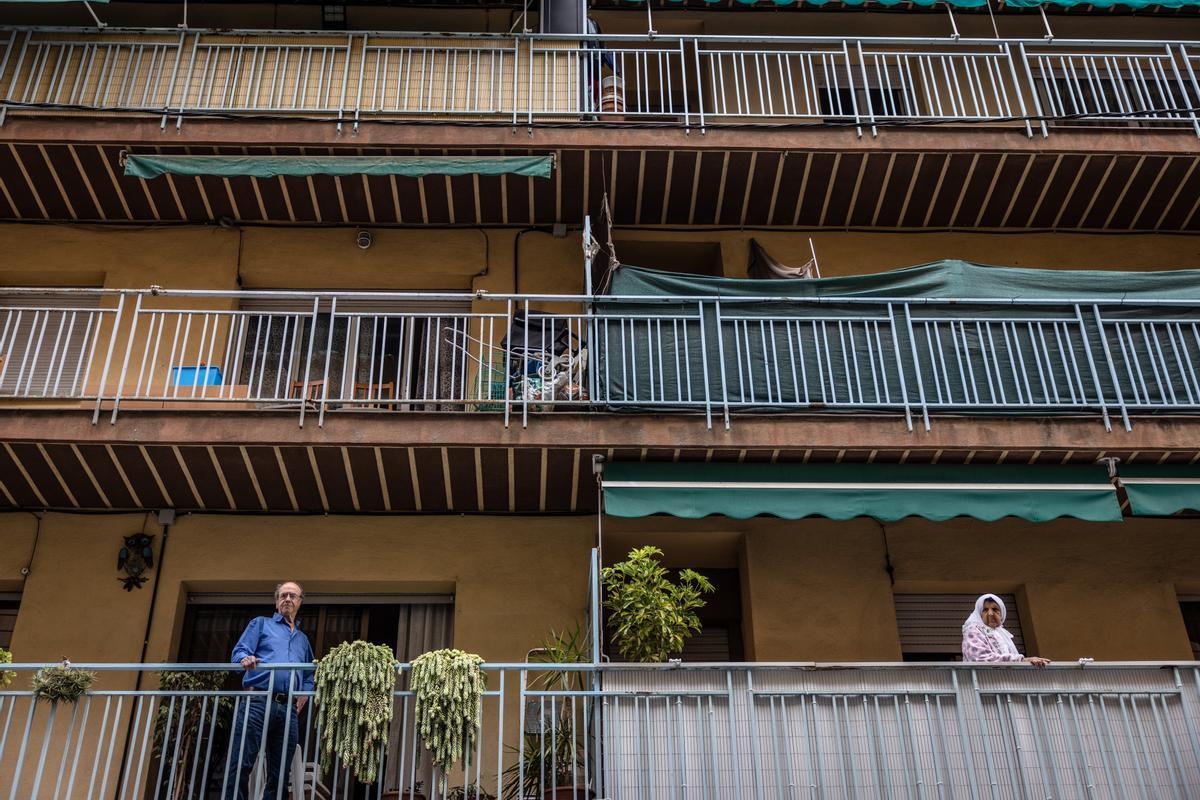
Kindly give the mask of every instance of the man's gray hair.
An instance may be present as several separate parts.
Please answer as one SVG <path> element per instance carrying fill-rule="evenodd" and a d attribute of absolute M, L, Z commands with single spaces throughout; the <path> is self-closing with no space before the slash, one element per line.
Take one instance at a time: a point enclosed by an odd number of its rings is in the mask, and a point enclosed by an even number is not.
<path fill-rule="evenodd" d="M 277 601 L 282 587 L 288 584 L 292 584 L 298 587 L 301 601 L 304 597 L 304 591 L 302 586 L 297 581 L 287 580 L 276 585 L 274 592 L 274 597 Z"/>

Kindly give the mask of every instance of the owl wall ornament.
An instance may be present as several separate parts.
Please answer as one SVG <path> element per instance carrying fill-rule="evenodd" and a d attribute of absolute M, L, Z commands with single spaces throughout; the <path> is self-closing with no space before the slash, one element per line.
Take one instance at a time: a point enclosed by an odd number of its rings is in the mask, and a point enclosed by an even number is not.
<path fill-rule="evenodd" d="M 118 578 L 126 591 L 131 591 L 135 588 L 141 588 L 148 580 L 145 574 L 153 565 L 153 553 L 151 543 L 154 536 L 142 533 L 124 537 L 124 545 L 119 552 L 117 564 L 118 570 L 123 570 L 127 577 Z"/>

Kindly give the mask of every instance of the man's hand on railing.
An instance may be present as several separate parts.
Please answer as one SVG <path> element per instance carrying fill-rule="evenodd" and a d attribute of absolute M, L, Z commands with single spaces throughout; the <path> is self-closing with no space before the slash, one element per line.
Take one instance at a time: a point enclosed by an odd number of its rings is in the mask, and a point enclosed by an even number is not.
<path fill-rule="evenodd" d="M 298 696 L 294 698 L 295 704 L 295 709 L 297 714 L 301 713 L 307 701 L 307 696 Z"/>
<path fill-rule="evenodd" d="M 256 656 L 250 655 L 241 659 L 240 663 L 245 670 L 252 670 L 257 666 L 258 660 Z"/>
<path fill-rule="evenodd" d="M 1024 659 L 1024 660 L 1034 666 L 1042 668 L 1046 667 L 1051 663 L 1050 659 L 1029 656 Z"/>

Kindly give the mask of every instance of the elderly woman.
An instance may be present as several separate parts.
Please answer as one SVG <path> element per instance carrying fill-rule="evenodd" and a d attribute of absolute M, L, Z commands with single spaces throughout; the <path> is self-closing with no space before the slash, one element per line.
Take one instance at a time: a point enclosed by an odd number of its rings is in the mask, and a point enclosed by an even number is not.
<path fill-rule="evenodd" d="M 1025 656 L 1017 650 L 1011 634 L 1002 627 L 1007 614 L 1003 601 L 994 594 L 984 594 L 976 600 L 974 610 L 963 625 L 962 653 L 964 662 L 1026 662 L 1042 668 L 1050 663 L 1049 659 Z"/>

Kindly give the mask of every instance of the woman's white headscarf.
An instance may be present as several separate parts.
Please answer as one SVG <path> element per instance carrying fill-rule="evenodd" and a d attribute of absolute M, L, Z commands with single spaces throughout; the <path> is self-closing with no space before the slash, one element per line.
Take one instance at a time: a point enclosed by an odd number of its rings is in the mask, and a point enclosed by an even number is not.
<path fill-rule="evenodd" d="M 1002 653 L 1021 656 L 1014 643 L 1013 637 L 1003 626 L 1007 613 L 1005 603 L 997 596 L 991 593 L 982 595 L 976 600 L 973 612 L 965 621 L 962 628 L 964 636 L 972 626 L 977 626 L 994 641 Z M 995 602 L 1000 609 L 1001 625 L 995 628 L 991 628 L 983 621 L 981 616 L 984 604 L 988 600 Z"/>

